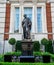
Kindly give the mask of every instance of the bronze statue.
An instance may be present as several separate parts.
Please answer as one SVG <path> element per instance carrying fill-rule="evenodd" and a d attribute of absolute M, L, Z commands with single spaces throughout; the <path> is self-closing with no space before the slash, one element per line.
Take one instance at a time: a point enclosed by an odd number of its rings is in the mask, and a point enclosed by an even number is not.
<path fill-rule="evenodd" d="M 30 39 L 32 37 L 30 36 L 31 26 L 32 24 L 30 19 L 28 18 L 26 14 L 24 14 L 24 18 L 22 22 L 23 32 L 24 39 Z"/>

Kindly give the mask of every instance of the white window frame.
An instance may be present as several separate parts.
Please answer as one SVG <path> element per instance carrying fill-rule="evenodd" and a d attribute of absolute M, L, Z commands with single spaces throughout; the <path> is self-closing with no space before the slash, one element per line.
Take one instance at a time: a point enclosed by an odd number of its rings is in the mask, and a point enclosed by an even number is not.
<path fill-rule="evenodd" d="M 32 7 L 32 29 L 31 33 L 33 34 L 38 33 L 37 30 L 37 21 L 36 17 L 37 19 L 36 13 L 37 15 L 37 7 L 42 7 L 42 32 L 40 33 L 47 33 L 47 28 L 46 24 L 47 26 L 46 19 L 46 8 L 44 7 L 46 7 L 45 3 L 37 3 L 36 5 L 31 3 L 25 3 L 22 5 L 21 5 L 17 3 L 13 4 L 11 4 L 11 8 L 10 19 L 10 29 L 9 33 L 14 33 L 14 24 L 15 20 L 14 22 L 14 16 L 13 16 L 15 11 L 15 7 L 19 7 L 20 9 L 20 16 L 19 29 L 19 33 L 21 33 L 22 35 L 23 31 L 21 23 L 22 25 L 22 21 L 24 17 L 23 18 L 24 12 L 24 7 Z M 18 32 L 17 33 L 18 35 Z"/>
<path fill-rule="evenodd" d="M 15 30 L 15 25 L 14 26 L 14 33 L 19 33 L 19 27 L 18 30 Z M 16 8 L 14 9 L 19 8 L 19 12 L 20 12 L 20 8 L 18 7 L 14 7 Z M 16 18 L 16 17 L 15 15 L 14 19 Z M 14 24 L 15 24 L 15 20 L 14 20 Z M 20 23 L 20 22 L 21 21 L 17 22 Z M 15 13 L 15 12 L 14 11 L 14 13 Z M 20 15 L 19 16 L 20 18 Z"/>
<path fill-rule="evenodd" d="M 34 33 L 34 5 L 30 3 L 27 3 L 22 6 L 23 13 L 22 13 L 24 16 L 24 8 L 27 7 L 29 8 L 30 6 L 32 9 L 32 29 L 31 33 Z M 23 21 L 23 17 L 22 15 L 22 19 Z"/>
<path fill-rule="evenodd" d="M 15 25 L 14 27 L 15 19 L 14 21 L 15 17 L 15 8 L 18 7 L 19 7 L 20 11 L 20 16 L 19 27 L 19 32 L 16 33 L 20 33 L 21 26 L 20 28 L 21 24 L 21 6 L 18 4 L 11 4 L 11 8 L 10 19 L 10 33 L 15 33 L 14 30 Z"/>
<path fill-rule="evenodd" d="M 43 17 L 42 14 L 43 16 L 42 10 L 42 6 L 37 6 L 36 11 L 37 12 L 37 8 L 40 7 L 41 7 L 41 18 Z M 41 32 L 38 32 L 38 25 L 36 23 L 37 27 L 37 33 L 42 33 L 43 31 L 43 27 L 42 28 L 41 26 L 42 30 Z M 43 25 L 43 19 L 41 19 L 41 21 L 42 27 Z M 38 24 L 37 18 L 36 16 L 36 20 Z M 37 17 L 37 13 L 36 14 Z"/>
<path fill-rule="evenodd" d="M 45 3 L 37 3 L 36 7 L 35 5 L 36 16 L 35 14 L 36 19 L 35 22 L 36 20 L 35 25 L 36 23 L 35 27 L 36 25 L 35 29 L 35 33 L 47 33 L 47 28 L 46 24 L 47 26 L 46 21 L 46 10 L 45 6 L 46 8 Z M 41 7 L 42 9 L 42 32 L 38 32 L 37 27 L 37 7 Z"/>

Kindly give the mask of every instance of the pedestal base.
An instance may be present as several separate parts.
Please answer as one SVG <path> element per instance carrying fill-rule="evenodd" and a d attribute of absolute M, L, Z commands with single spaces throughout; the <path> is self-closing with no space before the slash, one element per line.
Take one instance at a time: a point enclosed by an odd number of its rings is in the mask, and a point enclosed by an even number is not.
<path fill-rule="evenodd" d="M 32 56 L 33 54 L 33 43 L 30 39 L 29 41 L 27 40 L 23 40 L 22 43 L 22 55 L 25 56 Z"/>
<path fill-rule="evenodd" d="M 33 56 L 21 56 L 19 57 L 20 61 L 21 62 L 35 62 L 35 57 Z"/>

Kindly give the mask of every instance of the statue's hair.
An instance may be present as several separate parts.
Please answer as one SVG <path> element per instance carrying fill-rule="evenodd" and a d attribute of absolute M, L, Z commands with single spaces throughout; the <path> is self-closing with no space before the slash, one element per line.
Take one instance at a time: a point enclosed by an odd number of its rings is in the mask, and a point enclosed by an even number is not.
<path fill-rule="evenodd" d="M 22 16 L 27 17 L 27 15 L 25 14 Z"/>

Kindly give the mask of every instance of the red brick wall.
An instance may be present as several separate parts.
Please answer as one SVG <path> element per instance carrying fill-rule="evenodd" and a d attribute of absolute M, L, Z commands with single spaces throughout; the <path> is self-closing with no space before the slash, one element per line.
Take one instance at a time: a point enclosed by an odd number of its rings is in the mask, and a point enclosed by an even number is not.
<path fill-rule="evenodd" d="M 7 3 L 6 6 L 6 14 L 5 21 L 5 25 L 4 36 L 4 40 L 8 39 L 9 38 L 9 34 L 10 22 L 10 14 L 11 4 Z"/>
<path fill-rule="evenodd" d="M 46 12 L 47 24 L 47 29 L 48 33 L 52 33 L 52 24 L 51 13 L 51 4 L 50 3 L 46 3 Z M 52 34 L 48 34 L 48 39 L 53 39 L 53 35 Z"/>

